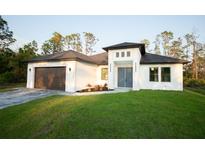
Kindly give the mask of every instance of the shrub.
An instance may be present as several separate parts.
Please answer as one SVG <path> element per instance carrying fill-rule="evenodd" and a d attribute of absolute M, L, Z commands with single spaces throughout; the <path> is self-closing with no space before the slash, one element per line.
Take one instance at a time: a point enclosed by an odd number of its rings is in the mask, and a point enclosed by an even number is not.
<path fill-rule="evenodd" d="M 103 87 L 104 92 L 105 91 L 108 90 L 108 86 L 106 82 Z"/>
<path fill-rule="evenodd" d="M 94 89 L 95 91 L 99 91 L 100 89 L 100 85 L 95 85 Z"/>
<path fill-rule="evenodd" d="M 13 83 L 17 80 L 15 80 L 15 76 L 13 72 L 6 72 L 0 75 L 0 83 Z"/>
<path fill-rule="evenodd" d="M 205 87 L 205 80 L 201 79 L 195 80 L 197 79 L 186 79 L 188 78 L 184 79 L 184 86 L 189 87 Z"/>

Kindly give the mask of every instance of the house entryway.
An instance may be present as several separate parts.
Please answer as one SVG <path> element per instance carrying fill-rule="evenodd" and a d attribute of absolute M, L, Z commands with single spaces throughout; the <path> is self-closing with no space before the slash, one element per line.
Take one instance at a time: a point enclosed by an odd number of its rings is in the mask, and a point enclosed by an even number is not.
<path fill-rule="evenodd" d="M 124 87 L 131 88 L 133 84 L 133 74 L 132 67 L 118 67 L 118 87 Z"/>

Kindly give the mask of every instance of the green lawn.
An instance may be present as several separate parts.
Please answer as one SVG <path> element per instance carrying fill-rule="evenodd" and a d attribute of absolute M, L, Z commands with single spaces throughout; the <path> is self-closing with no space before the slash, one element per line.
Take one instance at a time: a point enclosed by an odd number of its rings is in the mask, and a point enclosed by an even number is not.
<path fill-rule="evenodd" d="M 0 138 L 205 138 L 205 95 L 188 90 L 183 92 L 165 91 L 158 91 L 144 90 L 137 92 L 132 92 L 113 94 L 108 94 L 92 96 L 53 96 L 37 100 L 24 104 L 7 108 L 0 111 Z"/>
<path fill-rule="evenodd" d="M 13 90 L 15 88 L 21 87 L 25 87 L 26 83 L 11 83 L 9 84 L 0 84 L 0 92 L 5 92 Z"/>
<path fill-rule="evenodd" d="M 200 87 L 196 88 L 190 87 L 186 87 L 186 89 L 200 93 L 205 95 L 205 87 Z"/>

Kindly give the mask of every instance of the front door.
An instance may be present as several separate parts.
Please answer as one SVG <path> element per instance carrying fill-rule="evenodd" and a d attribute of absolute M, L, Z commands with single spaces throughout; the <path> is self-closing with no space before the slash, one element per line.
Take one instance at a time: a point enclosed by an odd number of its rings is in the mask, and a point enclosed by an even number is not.
<path fill-rule="evenodd" d="M 133 81 L 132 67 L 118 67 L 118 87 L 132 87 Z"/>

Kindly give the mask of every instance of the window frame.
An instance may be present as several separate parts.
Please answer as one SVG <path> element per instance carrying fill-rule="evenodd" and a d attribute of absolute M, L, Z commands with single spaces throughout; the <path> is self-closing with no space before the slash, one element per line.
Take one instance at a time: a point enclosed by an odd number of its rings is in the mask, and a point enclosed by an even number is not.
<path fill-rule="evenodd" d="M 121 53 L 121 57 L 125 57 L 125 52 L 123 50 Z"/>
<path fill-rule="evenodd" d="M 159 67 L 149 67 L 149 81 L 152 82 L 159 82 Z M 152 68 L 157 69 L 157 73 L 153 74 L 151 74 L 152 69 L 151 71 Z M 157 76 L 157 80 L 152 80 L 151 81 L 152 77 L 151 79 L 151 76 L 154 76 L 154 78 L 153 79 L 155 79 L 155 77 L 156 75 Z M 153 71 L 154 71 L 154 70 L 153 69 Z"/>
<path fill-rule="evenodd" d="M 107 67 L 103 67 L 102 69 L 101 67 L 101 80 L 106 80 L 107 82 L 108 78 L 108 69 Z M 103 74 L 103 70 L 107 70 L 106 72 L 107 72 L 104 76 Z"/>
<path fill-rule="evenodd" d="M 171 82 L 171 67 L 167 66 L 167 67 L 161 67 L 161 82 Z M 169 73 L 163 72 L 163 69 L 165 68 L 169 68 Z M 165 80 L 167 81 L 163 80 L 165 75 L 166 76 L 169 75 L 169 81 Z M 167 74 L 162 74 L 165 73 Z"/>
<path fill-rule="evenodd" d="M 129 51 L 127 51 L 126 54 L 127 57 L 132 57 L 131 56 L 131 52 Z M 129 52 L 129 56 L 128 55 Z"/>
<path fill-rule="evenodd" d="M 116 58 L 119 58 L 120 55 L 119 52 L 116 52 L 116 56 L 115 54 Z"/>

